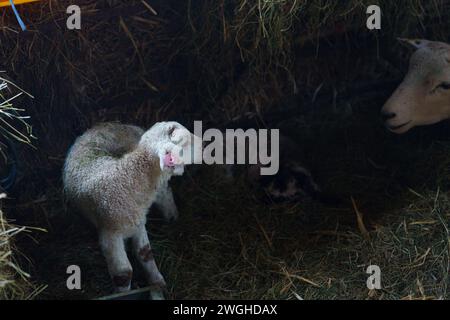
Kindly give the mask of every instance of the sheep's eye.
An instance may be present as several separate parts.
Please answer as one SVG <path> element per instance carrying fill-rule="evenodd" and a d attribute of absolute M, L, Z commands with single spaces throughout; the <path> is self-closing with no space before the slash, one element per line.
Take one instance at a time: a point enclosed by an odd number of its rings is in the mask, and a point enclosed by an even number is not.
<path fill-rule="evenodd" d="M 450 82 L 442 82 L 442 83 L 435 87 L 435 89 L 434 89 L 429 93 L 434 94 L 440 89 L 445 90 L 450 90 Z"/>
<path fill-rule="evenodd" d="M 444 82 L 442 83 L 437 87 L 445 90 L 450 90 L 450 82 Z"/>

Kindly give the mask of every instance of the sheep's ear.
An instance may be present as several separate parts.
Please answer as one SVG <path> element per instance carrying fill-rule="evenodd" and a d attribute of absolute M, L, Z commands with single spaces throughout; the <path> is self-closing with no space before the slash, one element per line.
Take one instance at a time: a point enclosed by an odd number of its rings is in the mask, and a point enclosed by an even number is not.
<path fill-rule="evenodd" d="M 398 38 L 399 41 L 413 47 L 413 48 L 418 49 L 426 47 L 429 47 L 431 41 L 423 39 L 412 39 L 402 38 Z"/>

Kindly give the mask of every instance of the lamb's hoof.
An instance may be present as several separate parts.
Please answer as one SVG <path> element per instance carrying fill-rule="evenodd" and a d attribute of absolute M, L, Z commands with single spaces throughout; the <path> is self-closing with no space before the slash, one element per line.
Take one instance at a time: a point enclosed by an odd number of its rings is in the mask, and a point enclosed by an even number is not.
<path fill-rule="evenodd" d="M 150 299 L 153 300 L 164 300 L 167 293 L 167 286 L 163 276 L 160 274 L 155 277 L 157 279 L 153 279 L 149 281 L 151 289 L 150 290 Z"/>
<path fill-rule="evenodd" d="M 154 289 L 150 290 L 150 299 L 153 300 L 167 300 L 164 297 L 164 292 L 161 290 L 152 290 Z"/>
<path fill-rule="evenodd" d="M 151 285 L 150 283 L 151 288 L 150 292 L 150 296 L 152 300 L 165 300 L 165 296 L 168 294 L 166 282 L 161 274 L 156 281 L 152 281 Z"/>

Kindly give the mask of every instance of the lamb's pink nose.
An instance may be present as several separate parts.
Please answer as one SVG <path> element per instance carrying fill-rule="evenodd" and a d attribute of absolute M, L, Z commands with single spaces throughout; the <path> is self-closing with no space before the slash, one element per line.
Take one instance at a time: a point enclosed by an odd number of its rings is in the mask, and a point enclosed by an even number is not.
<path fill-rule="evenodd" d="M 174 167 L 175 165 L 175 159 L 171 153 L 167 153 L 164 158 L 164 165 L 170 167 Z"/>

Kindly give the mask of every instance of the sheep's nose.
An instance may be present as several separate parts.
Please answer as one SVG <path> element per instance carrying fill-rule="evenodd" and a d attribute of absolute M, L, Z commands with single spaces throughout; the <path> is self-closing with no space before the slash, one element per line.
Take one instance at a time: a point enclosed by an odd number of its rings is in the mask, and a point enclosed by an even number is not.
<path fill-rule="evenodd" d="M 388 120 L 396 117 L 396 114 L 391 112 L 383 112 L 385 111 L 381 112 L 381 119 L 382 117 L 383 121 L 387 121 Z"/>

